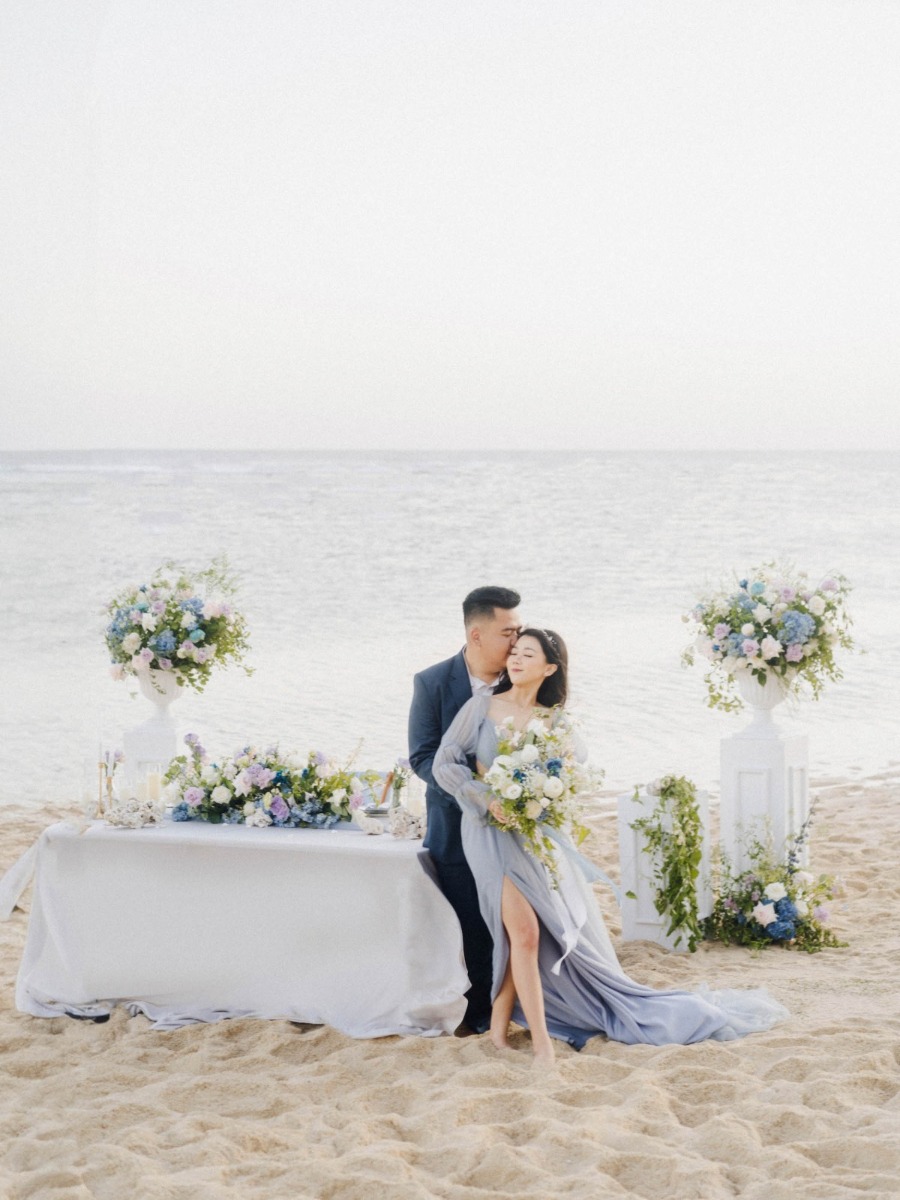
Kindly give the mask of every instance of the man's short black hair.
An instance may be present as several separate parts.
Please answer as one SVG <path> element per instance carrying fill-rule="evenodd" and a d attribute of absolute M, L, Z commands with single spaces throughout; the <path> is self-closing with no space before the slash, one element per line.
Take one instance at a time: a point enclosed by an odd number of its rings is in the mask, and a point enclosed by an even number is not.
<path fill-rule="evenodd" d="M 463 615 L 466 628 L 477 619 L 482 617 L 493 618 L 495 609 L 515 609 L 521 602 L 521 596 L 514 590 L 497 586 L 484 586 L 475 589 L 467 595 L 463 602 Z"/>

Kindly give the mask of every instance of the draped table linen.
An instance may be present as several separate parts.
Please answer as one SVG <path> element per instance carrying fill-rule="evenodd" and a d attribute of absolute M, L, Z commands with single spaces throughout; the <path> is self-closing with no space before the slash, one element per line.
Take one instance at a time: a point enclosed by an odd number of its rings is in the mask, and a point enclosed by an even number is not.
<path fill-rule="evenodd" d="M 38 1016 L 106 1014 L 118 1003 L 149 1016 L 160 1029 L 230 1017 L 253 1017 L 327 1024 L 353 1037 L 411 1034 L 430 1036 L 451 1032 L 463 1017 L 468 984 L 457 917 L 429 875 L 429 859 L 418 842 L 368 836 L 356 830 L 261 829 L 173 822 L 141 830 L 113 829 L 95 821 L 84 833 L 67 824 L 52 825 L 38 840 L 35 856 L 35 884 L 26 946 L 17 982 L 16 1000 L 19 1010 Z"/>

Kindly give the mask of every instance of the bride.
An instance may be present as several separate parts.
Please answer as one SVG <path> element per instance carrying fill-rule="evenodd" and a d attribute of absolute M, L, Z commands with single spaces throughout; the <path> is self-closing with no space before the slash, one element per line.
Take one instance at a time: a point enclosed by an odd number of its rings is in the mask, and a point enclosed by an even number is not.
<path fill-rule="evenodd" d="M 549 1064 L 555 1059 L 551 1037 L 561 1038 L 580 1050 L 590 1037 L 600 1034 L 625 1043 L 686 1044 L 708 1039 L 729 1040 L 769 1028 L 788 1013 L 762 989 L 697 992 L 655 990 L 630 980 L 620 966 L 588 881 L 598 875 L 563 835 L 557 855 L 557 887 L 552 886 L 548 869 L 527 851 L 519 834 L 503 829 L 504 811 L 481 778 L 497 754 L 497 726 L 510 719 L 519 731 L 535 719 L 571 733 L 564 707 L 567 695 L 568 653 L 560 636 L 549 629 L 527 628 L 521 632 L 508 658 L 509 689 L 499 694 L 475 696 L 464 705 L 447 731 L 433 762 L 433 774 L 439 785 L 456 797 L 462 809 L 462 843 L 477 885 L 480 908 L 494 940 L 491 1041 L 500 1048 L 508 1047 L 508 1026 L 513 1016 L 530 1029 L 536 1063 Z M 488 821 L 489 812 L 500 825 Z M 476 772 L 469 768 L 474 755 Z"/>

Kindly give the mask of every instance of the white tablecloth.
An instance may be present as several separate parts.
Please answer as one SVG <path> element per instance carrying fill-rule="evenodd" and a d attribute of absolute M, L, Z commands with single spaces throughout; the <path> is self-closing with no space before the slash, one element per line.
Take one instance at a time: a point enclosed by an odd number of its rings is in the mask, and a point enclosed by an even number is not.
<path fill-rule="evenodd" d="M 354 1037 L 451 1032 L 463 1017 L 467 984 L 458 919 L 427 872 L 427 857 L 418 842 L 368 836 L 354 829 L 318 830 L 257 829 L 168 822 L 161 827 L 126 831 L 96 823 L 82 833 L 65 824 L 50 826 L 37 843 L 35 886 L 26 945 L 15 996 L 19 1010 L 44 1017 L 69 1012 L 99 1016 L 118 1004 L 149 1015 L 160 1029 L 242 1015 L 327 1024 Z"/>

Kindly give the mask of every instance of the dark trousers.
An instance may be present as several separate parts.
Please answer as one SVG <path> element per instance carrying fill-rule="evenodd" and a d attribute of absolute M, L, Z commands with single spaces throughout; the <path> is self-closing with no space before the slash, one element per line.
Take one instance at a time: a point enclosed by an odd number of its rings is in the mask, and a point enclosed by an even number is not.
<path fill-rule="evenodd" d="M 493 943 L 490 933 L 480 911 L 476 886 L 472 873 L 467 863 L 447 863 L 434 861 L 441 890 L 456 912 L 462 931 L 465 962 L 471 985 L 466 995 L 468 1003 L 464 1020 L 477 1033 L 486 1030 L 490 1023 Z"/>

